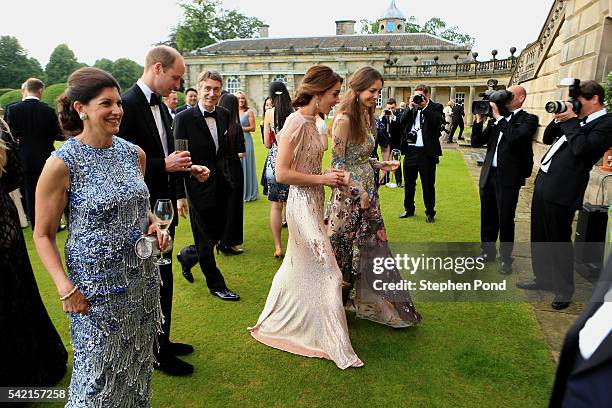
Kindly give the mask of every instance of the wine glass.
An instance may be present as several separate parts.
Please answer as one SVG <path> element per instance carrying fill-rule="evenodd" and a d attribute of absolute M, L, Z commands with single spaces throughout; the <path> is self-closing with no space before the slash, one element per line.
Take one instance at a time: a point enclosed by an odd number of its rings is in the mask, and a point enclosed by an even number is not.
<path fill-rule="evenodd" d="M 159 229 L 164 233 L 166 233 L 172 222 L 174 214 L 174 209 L 171 200 L 167 199 L 158 199 L 155 204 L 153 213 L 155 218 L 156 223 Z M 171 263 L 171 260 L 163 257 L 161 250 L 159 255 L 155 262 L 158 265 L 166 265 Z"/>
<path fill-rule="evenodd" d="M 186 139 L 176 139 L 175 142 L 175 151 L 179 152 L 182 151 L 189 151 L 188 146 L 188 140 Z"/>
<path fill-rule="evenodd" d="M 399 149 L 393 149 L 391 152 L 391 165 L 394 169 L 394 170 L 398 168 L 400 166 L 401 152 Z"/>

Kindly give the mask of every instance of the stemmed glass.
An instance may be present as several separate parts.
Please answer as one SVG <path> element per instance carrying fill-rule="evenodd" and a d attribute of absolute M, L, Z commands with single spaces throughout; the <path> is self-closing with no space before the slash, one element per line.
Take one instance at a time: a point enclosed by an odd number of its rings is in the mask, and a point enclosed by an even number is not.
<path fill-rule="evenodd" d="M 171 200 L 167 199 L 158 199 L 155 204 L 153 212 L 158 227 L 165 235 L 172 222 L 174 214 L 173 206 Z M 154 264 L 161 265 L 167 265 L 171 263 L 171 259 L 163 258 L 163 256 L 161 249 L 159 255 Z"/>
<path fill-rule="evenodd" d="M 401 151 L 398 149 L 393 149 L 391 152 L 391 165 L 396 169 L 399 167 L 400 163 L 401 155 Z"/>

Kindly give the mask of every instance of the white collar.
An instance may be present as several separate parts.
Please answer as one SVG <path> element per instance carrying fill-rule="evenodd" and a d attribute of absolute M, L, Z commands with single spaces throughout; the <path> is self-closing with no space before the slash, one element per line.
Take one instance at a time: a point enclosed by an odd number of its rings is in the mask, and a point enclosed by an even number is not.
<path fill-rule="evenodd" d="M 150 103 L 153 92 L 150 88 L 142 79 L 138 79 L 137 81 L 137 85 L 139 86 L 143 93 L 148 103 L 149 102 Z"/>
<path fill-rule="evenodd" d="M 22 99 L 25 100 L 36 100 L 40 101 L 40 98 L 39 98 L 35 96 L 28 96 Z"/>
<path fill-rule="evenodd" d="M 585 123 L 588 123 L 597 119 L 607 114 L 607 109 L 605 108 L 602 109 L 589 115 L 586 119 Z"/>
<path fill-rule="evenodd" d="M 212 113 L 216 110 L 216 106 L 214 107 L 212 111 L 208 111 L 204 106 L 201 100 L 199 101 L 198 102 L 198 106 L 203 116 L 205 111 L 206 112 Z"/>

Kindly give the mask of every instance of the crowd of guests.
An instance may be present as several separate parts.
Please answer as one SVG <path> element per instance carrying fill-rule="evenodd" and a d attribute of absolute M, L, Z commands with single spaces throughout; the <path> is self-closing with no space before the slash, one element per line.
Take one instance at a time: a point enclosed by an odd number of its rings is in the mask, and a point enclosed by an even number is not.
<path fill-rule="evenodd" d="M 373 67 L 358 68 L 340 96 L 343 78 L 325 65 L 310 67 L 292 98 L 283 82 L 271 82 L 261 122 L 262 142 L 268 150 L 261 178 L 256 171 L 254 148 L 255 115 L 244 92 L 224 93 L 222 75 L 213 70 L 200 73 L 196 86 L 185 91 L 185 105 L 179 108 L 177 94 L 186 67 L 182 55 L 172 48 L 158 45 L 147 52 L 143 76 L 124 94 L 111 74 L 96 68 L 80 68 L 69 77 L 66 91 L 58 98 L 57 113 L 39 101 L 45 85 L 35 78 L 24 83 L 24 101 L 6 107 L 6 122 L 0 119 L 0 205 L 2 261 L 0 326 L 7 329 L 0 336 L 0 350 L 12 351 L 0 371 L 0 385 L 54 385 L 66 372 L 67 353 L 40 299 L 11 192 L 21 185 L 38 255 L 55 284 L 59 299 L 70 320 L 74 360 L 67 406 L 148 406 L 153 368 L 174 376 L 190 375 L 195 367 L 179 358 L 195 351 L 192 345 L 170 340 L 173 296 L 172 262 L 163 265 L 133 249 L 144 236 L 151 236 L 163 257 L 173 260 L 171 241 L 180 217 L 189 217 L 194 243 L 176 253 L 184 279 L 195 282 L 191 269 L 199 263 L 211 295 L 227 301 L 241 300 L 227 285 L 214 254 L 242 255 L 244 203 L 259 199 L 259 182 L 271 204 L 269 218 L 275 257 L 282 261 L 275 275 L 263 310 L 250 332 L 257 342 L 295 354 L 332 360 L 340 369 L 364 366 L 351 345 L 345 312 L 394 328 L 408 328 L 423 321 L 407 290 L 374 290 L 369 280 L 373 258 L 392 258 L 380 206 L 378 186 L 404 187 L 404 219 L 415 215 L 416 180 L 420 177 L 427 224 L 436 221 L 435 175 L 441 154 L 441 129 L 451 143 L 457 127 L 462 140 L 464 108 L 450 100 L 446 107 L 430 99 L 430 87 L 418 85 L 407 104 L 390 98 L 378 117 L 375 113 L 385 78 Z M 603 108 L 603 88 L 593 80 L 580 84 L 582 110 L 559 113 L 546 129 L 543 142 L 553 146 L 545 155 L 536 180 L 532 206 L 533 282 L 516 284 L 521 288 L 553 290 L 553 309 L 568 308 L 573 292 L 571 222 L 583 198 L 590 169 L 612 143 L 612 115 Z M 514 95 L 504 107 L 491 102 L 491 118 L 476 114 L 471 140 L 472 147 L 488 146 L 480 180 L 482 254 L 476 256 L 488 262 L 496 261 L 498 238 L 502 274 L 512 274 L 515 211 L 519 193 L 533 169 L 532 143 L 539 119 L 521 108 L 528 94 L 520 85 L 507 89 Z M 586 399 L 597 402 L 608 386 L 599 378 L 609 372 L 609 311 L 603 299 L 610 291 L 609 276 L 595 291 L 598 297 L 570 333 L 560 364 L 552 402 L 558 406 Z M 164 231 L 151 210 L 159 199 L 170 199 L 177 215 Z M 65 209 L 68 223 L 65 268 L 60 257 L 56 238 Z M 390 267 L 381 279 L 390 283 L 401 281 L 399 271 Z M 330 147 L 332 160 L 331 169 L 322 169 L 322 154 Z M 585 347 L 575 337 L 592 335 L 600 341 Z M 285 225 L 290 231 L 286 249 L 282 249 L 281 230 Z M 330 129 L 324 119 L 337 104 Z M 326 204 L 324 186 L 333 189 Z M 56 151 L 53 146 L 55 140 L 65 140 Z M 557 243 L 542 251 L 543 242 Z"/>

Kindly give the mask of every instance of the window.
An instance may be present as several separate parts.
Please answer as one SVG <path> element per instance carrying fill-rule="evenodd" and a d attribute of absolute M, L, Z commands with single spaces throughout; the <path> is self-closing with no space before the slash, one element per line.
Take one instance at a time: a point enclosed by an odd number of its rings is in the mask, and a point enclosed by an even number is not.
<path fill-rule="evenodd" d="M 435 61 L 433 60 L 422 60 L 421 66 L 422 65 L 423 65 L 422 69 L 422 73 L 425 75 L 430 75 L 432 71 L 431 70 L 431 66 L 435 64 Z"/>
<path fill-rule="evenodd" d="M 273 79 L 273 81 L 278 81 L 282 82 L 286 85 L 288 83 L 288 79 L 286 75 L 284 74 L 277 74 Z"/>
<path fill-rule="evenodd" d="M 457 92 L 456 92 L 454 98 L 456 103 L 459 104 L 464 105 L 465 99 L 465 93 Z"/>
<path fill-rule="evenodd" d="M 379 96 L 376 101 L 376 108 L 382 108 L 383 100 L 382 89 L 379 95 Z"/>
<path fill-rule="evenodd" d="M 236 77 L 229 77 L 226 84 L 226 89 L 229 93 L 233 94 L 239 91 L 240 89 L 241 84 L 240 83 L 240 79 Z"/>

